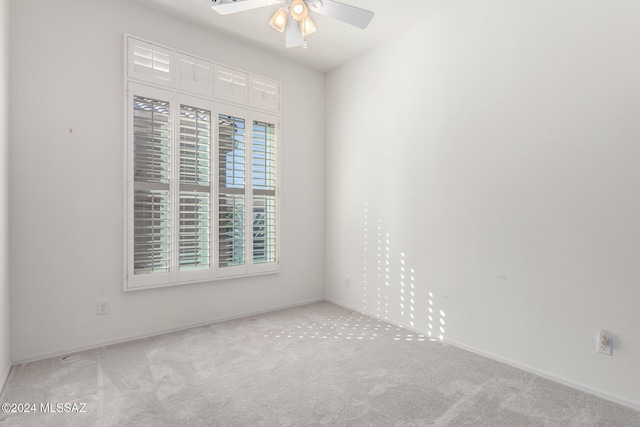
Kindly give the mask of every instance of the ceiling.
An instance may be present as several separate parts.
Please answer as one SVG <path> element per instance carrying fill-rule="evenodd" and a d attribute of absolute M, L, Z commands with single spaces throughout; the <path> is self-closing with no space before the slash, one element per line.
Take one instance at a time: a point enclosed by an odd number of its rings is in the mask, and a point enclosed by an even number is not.
<path fill-rule="evenodd" d="M 368 27 L 363 30 L 319 14 L 310 12 L 318 31 L 308 38 L 308 48 L 285 48 L 285 35 L 274 30 L 269 26 L 269 20 L 278 7 L 274 5 L 239 13 L 223 16 L 212 10 L 207 0 L 137 0 L 151 7 L 159 8 L 196 23 L 203 24 L 215 31 L 233 36 L 262 47 L 321 71 L 328 71 L 371 49 L 399 32 L 417 25 L 437 0 L 339 0 L 343 3 L 373 11 L 375 15 Z"/>

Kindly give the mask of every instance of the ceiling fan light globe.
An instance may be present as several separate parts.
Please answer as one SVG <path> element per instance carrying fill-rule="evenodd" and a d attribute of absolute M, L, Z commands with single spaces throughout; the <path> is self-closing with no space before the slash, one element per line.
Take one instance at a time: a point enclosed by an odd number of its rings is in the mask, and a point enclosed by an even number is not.
<path fill-rule="evenodd" d="M 280 32 L 284 32 L 288 16 L 286 10 L 279 8 L 273 16 L 270 21 L 270 25 L 276 30 Z"/>
<path fill-rule="evenodd" d="M 316 28 L 313 22 L 309 16 L 307 15 L 304 19 L 300 21 L 300 30 L 302 34 L 303 37 L 306 37 L 316 32 Z"/>
<path fill-rule="evenodd" d="M 307 7 L 303 0 L 292 0 L 291 5 L 291 17 L 297 21 L 300 21 L 307 16 Z"/>

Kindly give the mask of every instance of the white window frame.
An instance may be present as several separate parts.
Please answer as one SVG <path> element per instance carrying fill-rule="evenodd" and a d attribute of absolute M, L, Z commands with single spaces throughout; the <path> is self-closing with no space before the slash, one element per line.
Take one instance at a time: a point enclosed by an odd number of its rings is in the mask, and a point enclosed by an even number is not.
<path fill-rule="evenodd" d="M 277 103 L 252 105 L 249 95 L 241 102 L 227 99 L 220 103 L 216 97 L 213 70 L 230 68 L 146 41 L 125 34 L 125 71 L 124 75 L 125 99 L 125 129 L 124 224 L 124 271 L 123 290 L 129 291 L 212 281 L 237 277 L 243 277 L 280 272 L 280 193 L 279 176 L 280 150 L 279 82 L 247 73 L 252 82 L 264 82 L 277 85 L 278 91 Z M 169 187 L 171 213 L 170 272 L 134 275 L 133 245 L 134 241 L 134 174 L 133 101 L 135 95 L 170 102 L 171 146 L 170 166 L 171 175 Z M 181 104 L 210 111 L 211 117 L 210 183 L 209 248 L 209 268 L 180 271 L 178 233 L 180 184 L 179 165 L 180 136 L 179 121 Z M 220 113 L 241 116 L 245 121 L 245 228 L 244 265 L 225 267 L 218 267 L 218 224 L 219 184 L 218 180 L 219 150 L 219 117 Z M 252 152 L 253 121 L 262 121 L 274 125 L 276 134 L 275 160 L 276 164 L 275 213 L 275 262 L 253 264 L 253 211 L 252 198 L 253 182 L 252 171 L 253 163 Z M 152 48 L 170 56 L 170 70 L 168 78 L 158 79 L 153 70 L 148 77 L 138 71 L 129 73 L 132 55 L 128 48 L 131 41 L 141 44 L 145 48 Z M 211 68 L 211 81 L 201 93 L 193 93 L 195 85 L 182 89 L 178 87 L 181 79 L 176 77 L 178 60 L 188 58 L 204 68 Z"/>
<path fill-rule="evenodd" d="M 215 122 L 213 127 L 216 140 L 215 165 L 219 165 L 219 147 L 218 143 L 219 127 L 218 117 L 223 114 L 245 119 L 245 184 L 244 201 L 245 207 L 244 236 L 245 240 L 244 253 L 245 264 L 241 265 L 216 269 L 216 278 L 222 278 L 253 275 L 273 272 L 273 263 L 253 264 L 253 217 L 252 213 L 253 201 L 253 187 L 252 183 L 253 171 L 253 135 L 252 130 L 254 121 L 262 121 L 274 125 L 276 129 L 276 135 L 279 135 L 279 117 L 268 113 L 250 110 L 229 103 L 216 103 L 214 111 Z M 276 192 L 275 196 L 276 210 L 276 260 L 275 264 L 279 264 L 279 224 L 278 220 L 279 204 L 279 196 L 278 173 L 276 169 Z M 215 213 L 219 213 L 219 174 L 214 173 L 213 185 L 215 189 Z M 216 264 L 219 252 L 219 238 L 215 239 Z M 276 165 L 279 165 L 279 152 L 278 141 L 276 141 Z M 217 221 L 214 221 L 215 233 L 217 237 Z"/>

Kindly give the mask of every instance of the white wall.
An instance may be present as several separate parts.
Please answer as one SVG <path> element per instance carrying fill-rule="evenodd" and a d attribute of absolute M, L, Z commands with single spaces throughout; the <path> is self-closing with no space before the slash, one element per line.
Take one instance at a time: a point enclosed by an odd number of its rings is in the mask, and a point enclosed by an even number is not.
<path fill-rule="evenodd" d="M 8 168 L 8 120 L 9 112 L 8 108 L 9 50 L 9 0 L 0 0 L 0 392 L 3 387 L 11 365 L 10 351 L 9 274 L 9 238 L 8 217 L 9 213 L 8 202 L 9 193 L 8 182 L 9 175 Z"/>
<path fill-rule="evenodd" d="M 11 14 L 11 185 L 11 294 L 12 358 L 16 362 L 199 323 L 294 304 L 323 297 L 324 280 L 324 198 L 316 195 L 324 193 L 324 75 L 164 13 L 150 10 L 133 1 L 61 0 L 54 2 L 23 0 L 12 2 Z M 127 293 L 122 293 L 123 221 L 122 191 L 123 168 L 123 36 L 125 32 L 212 60 L 282 81 L 281 246 L 281 273 L 274 275 Z M 110 301 L 110 314 L 101 317 L 95 313 L 99 297 Z"/>
<path fill-rule="evenodd" d="M 638 52 L 640 4 L 635 0 L 597 1 L 526 1 L 496 0 L 487 2 L 453 1 L 425 18 L 422 25 L 327 75 L 327 298 L 443 338 L 448 341 L 640 408 L 640 249 L 640 142 L 640 56 Z M 613 358 L 595 353 L 595 333 L 604 327 L 614 334 Z"/>

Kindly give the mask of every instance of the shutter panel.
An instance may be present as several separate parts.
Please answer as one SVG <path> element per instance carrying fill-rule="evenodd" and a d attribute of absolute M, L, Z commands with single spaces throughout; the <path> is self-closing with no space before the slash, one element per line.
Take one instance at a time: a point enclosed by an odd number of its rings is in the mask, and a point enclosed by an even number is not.
<path fill-rule="evenodd" d="M 134 274 L 167 273 L 170 269 L 170 200 L 169 196 L 170 172 L 170 106 L 168 102 L 134 95 L 133 102 L 133 145 L 134 205 L 133 256 Z"/>
<path fill-rule="evenodd" d="M 252 179 L 253 205 L 252 209 L 253 219 L 253 252 L 253 264 L 272 263 L 276 261 L 276 128 L 274 124 L 261 121 L 253 121 L 252 150 Z"/>
<path fill-rule="evenodd" d="M 218 65 L 215 65 L 214 69 L 215 89 L 215 97 L 218 99 L 230 101 L 246 105 L 248 96 L 248 77 L 247 73 Z"/>
<path fill-rule="evenodd" d="M 210 207 L 210 197 L 208 193 L 190 192 L 180 192 L 180 206 L 179 245 L 179 271 L 187 270 L 204 269 L 210 268 Z"/>
<path fill-rule="evenodd" d="M 214 65 L 212 63 L 189 56 L 181 54 L 177 54 L 177 88 L 181 90 L 211 97 L 213 96 L 213 71 Z"/>
<path fill-rule="evenodd" d="M 219 199 L 218 216 L 218 266 L 222 268 L 244 265 L 244 248 L 245 244 L 244 223 L 245 219 L 244 208 L 244 195 L 234 194 L 226 194 L 220 193 Z"/>
<path fill-rule="evenodd" d="M 219 194 L 218 205 L 218 267 L 229 267 L 245 265 L 245 241 L 245 119 L 223 114 L 219 114 L 218 119 L 219 131 L 218 142 L 219 146 L 218 157 L 219 166 L 218 175 Z"/>
<path fill-rule="evenodd" d="M 171 80 L 172 76 L 171 69 L 171 65 L 172 51 L 164 48 L 129 37 L 128 40 L 128 77 L 155 83 L 165 86 L 171 86 Z"/>
<path fill-rule="evenodd" d="M 210 267 L 210 200 L 211 152 L 210 148 L 211 134 L 211 112 L 207 110 L 181 105 L 180 114 L 180 165 L 179 238 L 179 270 L 205 269 Z"/>
<path fill-rule="evenodd" d="M 276 261 L 276 224 L 275 217 L 276 211 L 275 200 L 275 196 L 257 195 L 253 195 L 253 264 L 272 263 Z"/>
<path fill-rule="evenodd" d="M 250 100 L 250 105 L 257 108 L 274 112 L 278 112 L 280 103 L 279 94 L 279 83 L 273 80 L 271 80 L 255 75 L 251 75 Z"/>
<path fill-rule="evenodd" d="M 169 273 L 169 249 L 170 239 L 169 232 L 170 228 L 169 217 L 169 190 L 135 190 L 134 195 L 134 274 Z"/>

